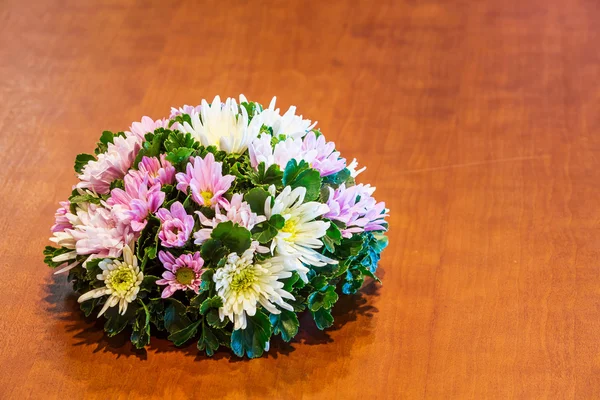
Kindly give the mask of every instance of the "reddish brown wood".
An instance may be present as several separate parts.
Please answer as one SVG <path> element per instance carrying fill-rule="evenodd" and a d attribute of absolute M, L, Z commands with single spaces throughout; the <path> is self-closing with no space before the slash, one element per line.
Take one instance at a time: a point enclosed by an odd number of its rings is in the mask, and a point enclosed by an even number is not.
<path fill-rule="evenodd" d="M 0 246 L 0 397 L 4 399 L 43 398 L 184 398 L 365 399 L 600 398 L 599 150 L 600 9 L 595 1 L 581 0 L 407 1 L 191 2 L 108 1 L 104 2 L 3 0 L 0 4 L 0 227 L 3 237 Z M 212 359 L 197 356 L 194 344 L 178 351 L 163 340 L 154 340 L 146 353 L 134 352 L 123 336 L 107 340 L 98 324 L 84 320 L 64 276 L 54 278 L 41 259 L 57 202 L 67 196 L 75 179 L 71 168 L 75 154 L 91 150 L 103 129 L 120 130 L 146 114 L 156 118 L 166 115 L 172 105 L 197 103 L 201 98 L 242 94 L 266 104 L 276 94 L 282 107 L 295 103 L 302 114 L 320 121 L 319 126 L 346 156 L 368 166 L 361 180 L 378 186 L 376 194 L 391 210 L 390 245 L 381 262 L 382 287 L 369 282 L 361 296 L 343 299 L 336 309 L 336 328 L 321 333 L 304 317 L 300 336 L 290 345 L 274 343 L 268 357 L 242 362 L 222 352 Z"/>

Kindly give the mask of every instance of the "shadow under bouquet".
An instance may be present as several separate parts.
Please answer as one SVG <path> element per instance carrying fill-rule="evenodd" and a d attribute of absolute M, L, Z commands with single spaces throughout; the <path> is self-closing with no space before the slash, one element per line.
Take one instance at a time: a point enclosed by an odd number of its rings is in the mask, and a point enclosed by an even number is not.
<path fill-rule="evenodd" d="M 78 300 L 86 317 L 93 313 L 105 319 L 104 329 L 110 337 L 130 327 L 132 342 L 138 349 L 148 345 L 153 332 L 164 331 L 176 346 L 195 339 L 199 350 L 210 356 L 221 346 L 230 348 L 237 356 L 259 357 L 268 350 L 271 337 L 277 335 L 289 342 L 299 330 L 298 312 L 310 312 L 319 330 L 333 325 L 331 310 L 341 294 L 355 294 L 367 276 L 374 279 L 381 252 L 387 244 L 387 208 L 373 198 L 374 187 L 354 182 L 360 171 L 355 160 L 348 164 L 309 119 L 296 115 L 294 106 L 282 115 L 273 100 L 267 109 L 241 95 L 238 103 L 229 97 L 224 103 L 217 95 L 212 102 L 172 109 L 169 117 L 155 121 L 146 116 L 125 132 L 103 132 L 93 154 L 78 154 L 74 166 L 79 179 L 68 200 L 59 204 L 50 240 L 59 247 L 47 246 L 44 252 L 46 264 L 66 274 L 80 296 Z"/>

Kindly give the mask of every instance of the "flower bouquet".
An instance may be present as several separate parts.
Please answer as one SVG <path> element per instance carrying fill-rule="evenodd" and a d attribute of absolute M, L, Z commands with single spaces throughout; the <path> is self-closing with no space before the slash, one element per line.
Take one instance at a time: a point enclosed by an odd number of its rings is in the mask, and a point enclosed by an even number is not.
<path fill-rule="evenodd" d="M 132 343 L 139 349 L 149 344 L 152 332 L 163 331 L 176 346 L 197 339 L 198 349 L 210 356 L 221 346 L 229 347 L 238 356 L 258 357 L 268 350 L 271 337 L 277 335 L 289 342 L 299 330 L 298 312 L 309 312 L 320 330 L 333 325 L 331 310 L 340 295 L 356 293 L 366 276 L 378 280 L 375 274 L 382 249 L 387 245 L 387 208 L 371 196 L 376 188 L 354 182 L 360 171 L 355 160 L 348 164 L 309 119 L 296 115 L 294 106 L 282 115 L 273 100 L 267 109 L 241 95 L 238 103 L 230 97 L 223 103 L 217 95 L 212 102 L 172 109 L 169 118 L 154 121 L 147 116 L 124 132 L 103 132 L 93 154 L 78 154 L 74 167 L 79 179 L 68 200 L 59 204 L 50 240 L 59 247 L 45 247 L 45 262 L 59 273 L 67 272 L 75 290 L 81 294 L 78 300 L 86 317 L 93 313 L 105 317 L 104 331 L 112 337 L 130 326 Z"/>

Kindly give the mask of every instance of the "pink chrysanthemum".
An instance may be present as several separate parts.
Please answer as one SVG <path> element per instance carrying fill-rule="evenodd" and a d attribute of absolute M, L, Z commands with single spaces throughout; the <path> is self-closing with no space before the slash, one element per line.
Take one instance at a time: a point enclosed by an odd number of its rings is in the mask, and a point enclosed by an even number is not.
<path fill-rule="evenodd" d="M 232 175 L 222 175 L 222 163 L 216 162 L 213 153 L 208 153 L 204 159 L 198 156 L 190 160 L 186 167 L 186 173 L 177 173 L 176 176 L 178 190 L 186 192 L 189 186 L 192 198 L 199 205 L 204 206 L 215 207 L 223 198 L 223 194 L 230 188 L 231 184 L 236 178 Z"/>
<path fill-rule="evenodd" d="M 160 159 L 155 157 L 143 157 L 141 161 L 138 165 L 138 171 L 130 171 L 129 174 L 139 176 L 142 180 L 144 176 L 148 176 L 148 181 L 151 186 L 156 184 L 165 185 L 172 184 L 174 183 L 176 170 L 174 166 L 168 161 L 166 159 L 164 154 L 160 154 Z"/>
<path fill-rule="evenodd" d="M 319 171 L 321 176 L 326 176 L 334 174 L 344 169 L 346 165 L 346 161 L 344 158 L 340 158 L 340 153 L 335 150 L 335 142 L 326 142 L 325 138 L 322 134 L 317 138 L 315 133 L 311 131 L 304 138 L 302 143 L 303 157 L 311 166 L 313 168 Z"/>
<path fill-rule="evenodd" d="M 194 233 L 194 244 L 200 244 L 209 239 L 213 228 L 222 222 L 231 221 L 249 230 L 253 229 L 255 225 L 266 220 L 266 217 L 258 215 L 252 211 L 248 203 L 243 200 L 243 195 L 239 194 L 234 194 L 230 202 L 224 199 L 215 208 L 215 217 L 210 219 L 200 212 L 195 212 L 199 217 L 201 224 L 208 228 L 203 228 Z"/>
<path fill-rule="evenodd" d="M 298 161 L 304 160 L 320 173 L 321 176 L 327 176 L 343 170 L 346 166 L 346 160 L 340 157 L 340 153 L 335 151 L 335 144 L 332 142 L 326 142 L 324 136 L 320 136 L 317 138 L 314 132 L 309 132 L 303 139 L 289 137 L 275 144 L 274 149 L 271 145 L 272 138 L 269 134 L 264 134 L 259 138 L 255 139 L 249 146 L 249 154 L 252 166 L 255 168 L 263 161 L 267 167 L 273 164 L 277 164 L 283 170 L 289 161 L 293 159 Z"/>
<path fill-rule="evenodd" d="M 185 114 L 191 115 L 193 113 L 200 113 L 201 111 L 201 105 L 193 106 L 187 105 L 185 105 L 179 108 L 172 107 L 169 119 L 172 119 L 180 115 Z"/>
<path fill-rule="evenodd" d="M 66 214 L 70 212 L 70 201 L 63 201 L 59 203 L 60 205 L 55 214 L 55 224 L 51 228 L 51 232 L 63 232 L 65 229 L 72 228 L 72 225 L 68 218 Z"/>
<path fill-rule="evenodd" d="M 118 188 L 111 190 L 111 196 L 106 202 L 112 209 L 113 214 L 120 223 L 130 225 L 134 232 L 140 232 L 147 225 L 147 218 L 149 214 L 155 213 L 162 204 L 165 198 L 165 193 L 161 191 L 161 184 L 155 184 L 148 188 L 148 176 L 142 177 L 138 175 L 126 175 L 124 179 L 125 190 Z"/>
<path fill-rule="evenodd" d="M 107 194 L 110 190 L 110 184 L 117 179 L 123 178 L 131 167 L 141 147 L 141 140 L 134 135 L 124 137 L 120 136 L 114 137 L 113 142 L 108 144 L 106 152 L 99 154 L 96 161 L 90 161 L 84 168 L 79 176 L 80 181 L 77 185 L 77 188 L 88 189 L 100 194 Z"/>
<path fill-rule="evenodd" d="M 177 258 L 168 252 L 160 251 L 158 256 L 166 270 L 162 275 L 162 279 L 155 281 L 159 285 L 166 285 L 161 295 L 162 298 L 167 298 L 174 294 L 176 290 L 192 290 L 198 294 L 201 281 L 202 268 L 204 261 L 201 257 L 199 252 L 192 254 L 183 254 Z"/>
<path fill-rule="evenodd" d="M 130 133 L 142 141 L 144 141 L 146 134 L 154 131 L 159 128 L 168 128 L 169 121 L 165 119 L 154 120 L 147 116 L 143 116 L 140 122 L 133 122 L 130 128 Z"/>
<path fill-rule="evenodd" d="M 376 189 L 366 185 L 361 184 L 347 188 L 343 183 L 338 189 L 334 190 L 329 188 L 330 192 L 327 204 L 330 210 L 323 217 L 343 222 L 346 226 L 342 231 L 342 235 L 347 238 L 351 237 L 353 233 L 359 233 L 364 231 L 381 230 L 385 230 L 385 222 L 384 218 L 388 216 L 384 203 L 376 203 L 376 200 L 371 196 Z"/>
<path fill-rule="evenodd" d="M 165 208 L 158 209 L 157 216 L 161 222 L 161 227 L 158 236 L 161 241 L 162 246 L 171 248 L 176 247 L 183 247 L 189 238 L 194 226 L 194 220 L 193 216 L 187 214 L 183 206 L 180 202 L 176 202 L 171 205 L 170 211 Z"/>

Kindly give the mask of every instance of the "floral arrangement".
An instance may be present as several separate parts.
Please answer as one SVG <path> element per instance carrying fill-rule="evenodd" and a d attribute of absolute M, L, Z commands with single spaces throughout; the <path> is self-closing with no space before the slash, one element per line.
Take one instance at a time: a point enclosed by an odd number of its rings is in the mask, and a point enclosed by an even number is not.
<path fill-rule="evenodd" d="M 374 187 L 354 182 L 360 171 L 355 160 L 348 164 L 310 121 L 296 114 L 294 106 L 282 115 L 273 100 L 267 109 L 241 95 L 238 103 L 230 97 L 223 103 L 217 95 L 212 102 L 172 109 L 169 118 L 154 120 L 145 116 L 124 132 L 103 132 L 93 154 L 78 154 L 74 167 L 79 179 L 68 200 L 59 204 L 50 240 L 59 247 L 45 247 L 45 262 L 59 273 L 67 272 L 86 317 L 94 312 L 105 318 L 104 331 L 112 337 L 130 326 L 132 343 L 139 349 L 149 344 L 152 332 L 163 331 L 176 346 L 197 338 L 198 349 L 210 356 L 221 346 L 229 347 L 238 356 L 258 357 L 268 350 L 273 334 L 289 342 L 299 330 L 298 312 L 309 312 L 320 330 L 333 325 L 331 310 L 341 294 L 355 294 L 367 276 L 377 280 L 375 273 L 382 249 L 387 245 L 387 208 L 373 198 Z"/>

